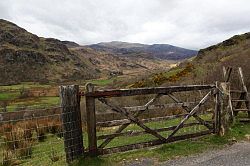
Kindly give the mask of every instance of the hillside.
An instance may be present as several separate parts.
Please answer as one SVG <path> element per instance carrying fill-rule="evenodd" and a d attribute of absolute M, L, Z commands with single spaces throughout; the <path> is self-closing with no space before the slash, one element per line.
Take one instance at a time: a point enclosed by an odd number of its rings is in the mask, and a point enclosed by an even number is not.
<path fill-rule="evenodd" d="M 22 82 L 38 82 L 43 83 L 54 82 L 56 83 L 100 78 L 121 75 L 137 76 L 145 73 L 169 69 L 170 65 L 177 62 L 175 61 L 165 61 L 142 57 L 119 57 L 111 53 L 103 51 L 95 50 L 91 48 L 83 46 L 71 41 L 61 41 L 56 39 L 39 37 L 8 21 L 1 19 L 0 20 L 0 84 L 16 84 Z"/>
<path fill-rule="evenodd" d="M 204 49 L 201 49 L 198 54 L 196 58 L 191 62 L 195 67 L 194 73 L 196 77 L 197 80 L 203 80 L 206 82 L 213 82 L 214 80 L 218 80 L 222 81 L 222 68 L 223 66 L 228 67 L 226 66 L 237 67 L 242 67 L 244 76 L 245 77 L 245 81 L 248 87 L 250 88 L 250 38 L 250 32 L 240 35 L 236 35 L 229 39 L 217 44 Z M 238 79 L 238 77 L 234 77 L 234 79 Z"/>
<path fill-rule="evenodd" d="M 78 47 L 70 48 L 70 51 L 80 57 L 83 57 L 87 59 L 91 64 L 93 66 L 104 76 L 112 77 L 113 76 L 126 77 L 126 79 L 130 79 L 131 76 L 135 76 L 142 75 L 145 73 L 149 73 L 158 71 L 159 70 L 161 71 L 168 70 L 173 63 L 176 63 L 176 61 L 166 61 L 151 59 L 140 57 L 119 57 L 107 52 L 103 51 L 97 51 L 85 46 L 82 46 Z"/>
<path fill-rule="evenodd" d="M 197 53 L 197 51 L 178 47 L 166 44 L 156 44 L 150 45 L 135 43 L 130 43 L 115 41 L 111 42 L 105 42 L 91 45 L 87 46 L 98 51 L 103 51 L 111 53 L 118 56 L 125 57 L 141 57 L 149 59 L 153 59 L 172 60 L 181 60 L 189 58 L 195 56 Z"/>
<path fill-rule="evenodd" d="M 28 32 L 24 29 L 19 27 L 12 23 L 1 19 L 0 22 L 0 81 L 1 84 L 7 84 L 16 83 L 24 81 L 46 82 L 51 81 L 60 82 L 66 80 L 85 79 L 89 79 L 94 77 L 92 76 L 98 76 L 98 72 L 96 72 L 94 68 L 86 64 L 86 59 L 77 56 L 71 53 L 67 47 L 60 41 L 56 39 L 48 38 L 42 38 Z"/>
<path fill-rule="evenodd" d="M 167 72 L 158 73 L 154 75 L 149 78 L 139 81 L 131 85 L 133 87 L 139 87 L 157 85 L 197 84 L 211 83 L 215 83 L 215 81 L 223 81 L 223 77 L 222 70 L 223 66 L 237 67 L 242 67 L 245 80 L 247 86 L 250 89 L 250 53 L 250 33 L 245 33 L 245 34 L 233 36 L 233 37 L 222 42 L 204 49 L 199 50 L 197 56 L 186 61 L 181 63 L 178 67 L 174 68 Z M 235 81 L 239 76 L 234 76 Z"/>

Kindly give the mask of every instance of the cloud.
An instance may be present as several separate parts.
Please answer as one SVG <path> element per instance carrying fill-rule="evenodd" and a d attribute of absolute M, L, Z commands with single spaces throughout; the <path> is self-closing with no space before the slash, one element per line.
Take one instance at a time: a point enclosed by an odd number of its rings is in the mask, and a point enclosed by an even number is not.
<path fill-rule="evenodd" d="M 9 13 L 10 15 L 9 10 L 11 8 L 8 8 L 8 3 L 5 2 L 7 1 L 0 1 L 0 18 L 10 19 L 9 18 Z"/>
<path fill-rule="evenodd" d="M 7 0 L 0 2 L 0 17 L 10 20 L 31 32 L 41 36 L 58 38 L 62 40 L 72 40 L 82 44 L 87 44 L 105 41 L 119 40 L 124 41 L 146 43 L 150 44 L 155 43 L 167 43 L 179 46 L 196 49 L 202 48 L 221 41 L 233 35 L 250 31 L 250 21 L 249 17 L 250 13 L 250 1 L 246 0 L 229 1 L 227 0 L 178 0 L 106 0 L 52 0 Z"/>

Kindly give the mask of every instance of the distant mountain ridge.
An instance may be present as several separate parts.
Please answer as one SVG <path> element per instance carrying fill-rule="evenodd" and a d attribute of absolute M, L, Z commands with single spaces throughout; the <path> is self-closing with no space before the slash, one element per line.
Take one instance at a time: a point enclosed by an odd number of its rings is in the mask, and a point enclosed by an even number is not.
<path fill-rule="evenodd" d="M 191 50 L 166 44 L 155 44 L 151 45 L 136 43 L 130 43 L 117 41 L 114 41 L 110 42 L 104 42 L 96 44 L 90 45 L 87 46 L 91 48 L 98 51 L 103 51 L 107 52 L 112 53 L 118 56 L 123 56 L 130 57 L 137 56 L 155 59 L 170 60 L 181 60 L 189 58 L 197 55 L 198 51 L 194 50 Z"/>
<path fill-rule="evenodd" d="M 69 82 L 79 80 L 95 79 L 100 78 L 105 78 L 116 75 L 124 75 L 125 78 L 131 73 L 136 73 L 140 74 L 157 70 L 167 70 L 172 62 L 166 61 L 162 61 L 137 57 L 129 58 L 131 57 L 119 57 L 107 52 L 97 51 L 89 47 L 83 46 L 71 41 L 61 41 L 56 39 L 39 37 L 36 35 L 29 32 L 13 23 L 6 20 L 0 19 L 0 84 L 16 84 L 20 82 L 42 82 L 40 83 L 54 82 L 58 83 L 65 82 Z"/>
<path fill-rule="evenodd" d="M 244 77 L 245 83 L 248 89 L 250 89 L 250 32 L 234 36 L 217 44 L 208 47 L 203 49 L 200 49 L 197 56 L 182 62 L 177 66 L 171 69 L 167 72 L 158 73 L 150 77 L 144 77 L 140 80 L 131 85 L 131 87 L 139 87 L 152 86 L 156 84 L 163 86 L 190 84 L 214 84 L 217 82 L 224 82 L 223 71 L 223 67 L 232 67 L 235 69 L 242 68 Z M 240 90 L 236 87 L 242 83 L 238 80 L 239 76 L 236 69 L 231 74 L 230 85 L 232 90 Z"/>

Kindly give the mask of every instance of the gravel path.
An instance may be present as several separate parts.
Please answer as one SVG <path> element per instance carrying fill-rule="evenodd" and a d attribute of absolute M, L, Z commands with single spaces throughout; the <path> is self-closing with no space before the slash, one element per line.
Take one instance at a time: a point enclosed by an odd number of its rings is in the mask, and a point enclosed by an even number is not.
<path fill-rule="evenodd" d="M 180 158 L 181 159 L 170 160 L 166 162 L 160 163 L 151 159 L 142 159 L 137 161 L 133 161 L 128 163 L 124 163 L 125 166 L 150 166 L 154 165 L 167 166 L 250 166 L 250 142 L 244 142 L 239 142 L 227 147 L 220 150 L 209 151 L 198 155 Z"/>

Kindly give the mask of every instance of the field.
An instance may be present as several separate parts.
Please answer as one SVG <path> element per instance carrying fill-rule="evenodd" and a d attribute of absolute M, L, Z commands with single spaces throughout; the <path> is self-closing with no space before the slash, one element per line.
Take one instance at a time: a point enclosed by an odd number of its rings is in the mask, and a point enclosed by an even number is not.
<path fill-rule="evenodd" d="M 39 109 L 55 107 L 59 105 L 59 98 L 58 93 L 59 85 L 55 84 L 42 84 L 31 82 L 26 82 L 16 85 L 0 86 L 0 113 L 1 111 L 5 111 L 9 112 L 12 111 L 16 111 L 28 109 Z M 86 83 L 91 83 L 95 85 L 96 87 L 100 88 L 111 87 L 115 86 L 117 82 L 121 82 L 124 78 L 115 77 L 111 77 L 113 78 L 104 78 L 100 79 L 83 81 L 71 83 L 64 83 L 67 84 L 79 84 L 81 89 L 84 90 L 85 87 L 84 87 Z M 116 85 L 120 85 L 119 83 Z"/>
<path fill-rule="evenodd" d="M 113 165 L 117 165 L 117 163 L 121 163 L 142 158 L 152 158 L 160 162 L 164 161 L 178 157 L 186 156 L 203 152 L 207 150 L 217 149 L 221 148 L 226 145 L 231 144 L 236 140 L 241 140 L 246 139 L 245 135 L 250 133 L 250 124 L 236 123 L 225 136 L 221 137 L 215 135 L 211 135 L 207 136 L 197 139 L 192 139 L 169 144 L 162 145 L 155 148 L 138 150 L 117 154 L 113 154 L 111 155 L 93 158 L 85 158 L 78 161 L 73 164 L 76 165 L 91 165 L 95 166 L 99 165 L 104 166 Z"/>
<path fill-rule="evenodd" d="M 17 111 L 27 109 L 38 109 L 57 106 L 59 105 L 58 88 L 57 86 L 53 85 L 41 85 L 37 83 L 29 82 L 25 83 L 24 83 L 16 85 L 4 86 L 0 86 L 0 108 L 3 112 L 3 110 L 10 112 L 8 111 Z"/>
<path fill-rule="evenodd" d="M 250 134 L 250 124 L 245 124 L 238 122 L 230 130 L 225 136 L 221 137 L 214 135 L 210 135 L 197 139 L 191 139 L 170 144 L 167 144 L 155 147 L 150 150 L 144 149 L 131 151 L 129 152 L 113 154 L 94 158 L 83 158 L 76 161 L 71 165 L 116 165 L 117 163 L 126 161 L 133 160 L 140 158 L 153 158 L 159 161 L 164 161 L 172 158 L 184 156 L 199 153 L 209 149 L 220 148 L 225 145 L 232 143 L 235 139 L 239 140 L 244 139 L 245 134 Z M 13 159 L 12 162 L 24 165 L 66 165 L 65 158 L 64 148 L 63 143 L 64 140 L 59 136 L 60 132 L 53 133 L 49 132 L 46 132 L 46 136 L 43 140 L 39 140 L 35 137 L 37 136 L 36 131 L 34 131 L 33 136 L 33 141 L 31 157 L 18 157 Z M 155 138 L 150 135 L 142 135 L 144 136 L 126 137 L 120 137 L 113 140 L 108 146 L 109 147 L 119 146 L 133 143 L 151 140 Z M 180 122 L 180 118 L 175 120 L 171 120 L 159 122 L 155 122 L 147 123 L 147 126 L 151 128 L 161 128 L 165 126 L 172 126 L 177 124 Z M 192 126 L 184 129 L 177 133 L 177 135 L 180 134 L 196 132 L 205 129 L 201 126 Z M 113 132 L 117 128 L 111 127 L 113 128 L 98 128 L 98 132 L 97 135 L 108 134 Z M 125 131 L 140 131 L 140 128 L 135 125 L 130 125 Z M 3 150 L 6 147 L 2 136 L 1 144 L 1 148 L 2 154 L 5 154 Z M 84 134 L 84 146 L 87 147 L 87 136 L 85 131 Z M 170 132 L 162 132 L 163 136 L 167 136 Z M 204 119 L 209 119 L 212 117 L 205 115 Z M 48 125 L 47 124 L 41 122 L 43 128 Z M 195 120 L 190 118 L 189 122 L 193 122 Z M 3 160 L 3 156 L 1 155 L 0 159 Z M 18 149 L 16 149 L 16 153 L 18 153 Z M 98 142 L 99 145 L 102 142 Z"/>
<path fill-rule="evenodd" d="M 1 154 L 0 159 L 4 165 L 22 164 L 23 165 L 44 165 L 67 165 L 65 161 L 64 140 L 62 137 L 62 125 L 58 117 L 60 116 L 56 115 L 56 120 L 51 117 L 46 117 L 43 119 L 31 119 L 31 121 L 15 122 L 6 123 L 7 127 L 1 124 L 1 138 L 0 140 L 1 144 L 0 148 Z M 155 147 L 149 150 L 145 149 L 102 156 L 94 158 L 84 158 L 74 161 L 73 165 L 115 165 L 122 162 L 141 158 L 153 158 L 159 161 L 164 161 L 172 158 L 194 154 L 207 150 L 221 147 L 227 144 L 231 144 L 236 139 L 242 140 L 246 134 L 250 134 L 250 125 L 237 122 L 236 123 L 225 136 L 221 137 L 214 135 L 210 135 L 197 139 L 189 139 L 187 140 Z M 9 112 L 28 109 L 47 108 L 59 106 L 58 85 L 43 85 L 31 83 L 24 83 L 20 85 L 4 86 L 0 86 L 0 95 L 1 101 L 9 101 L 6 105 L 2 104 L 2 110 L 6 109 Z M 108 144 L 107 148 L 148 141 L 155 139 L 152 135 L 146 134 L 147 135 L 142 135 L 130 137 L 121 136 L 114 139 Z M 152 129 L 157 129 L 176 125 L 180 123 L 181 119 L 179 119 L 157 122 L 152 122 L 145 124 Z M 205 130 L 205 126 L 199 125 L 184 128 L 178 131 L 177 135 L 192 133 Z M 107 87 L 112 85 L 117 78 L 112 79 L 90 80 L 88 81 L 100 87 Z M 113 133 L 118 127 L 110 127 L 106 128 L 98 127 L 97 130 L 98 131 L 97 135 L 109 134 Z M 137 126 L 132 124 L 123 131 L 143 131 Z M 84 146 L 87 147 L 87 141 L 86 127 L 83 125 L 84 137 Z M 165 131 L 160 133 L 165 137 L 169 135 L 171 131 Z M 211 120 L 211 115 L 203 115 L 203 119 Z M 167 77 L 177 73 L 180 71 L 172 71 Z M 188 122 L 194 122 L 194 118 L 190 118 Z M 185 93 L 183 97 L 191 97 Z M 101 140 L 99 140 L 97 144 L 101 145 Z M 12 124 L 13 126 L 9 128 L 8 124 Z M 125 105 L 129 101 L 123 101 Z M 148 98 L 143 98 L 144 100 L 148 100 Z M 83 86 L 80 87 L 83 91 Z M 11 137 L 7 134 L 10 133 Z M 14 146 L 12 142 L 15 142 Z"/>
<path fill-rule="evenodd" d="M 59 98 L 58 93 L 59 85 L 51 83 L 52 84 L 42 84 L 31 82 L 25 82 L 16 85 L 0 86 L 0 111 L 6 109 L 4 110 L 11 111 L 17 111 L 27 109 L 39 109 L 46 108 L 55 107 L 59 105 Z M 91 83 L 98 87 L 102 88 L 107 87 L 112 87 L 117 81 L 121 81 L 121 78 L 117 77 L 113 77 L 111 78 L 106 78 L 91 80 L 82 81 L 78 82 L 66 83 L 64 84 L 79 84 L 81 89 L 84 90 L 84 87 L 86 83 Z"/>

